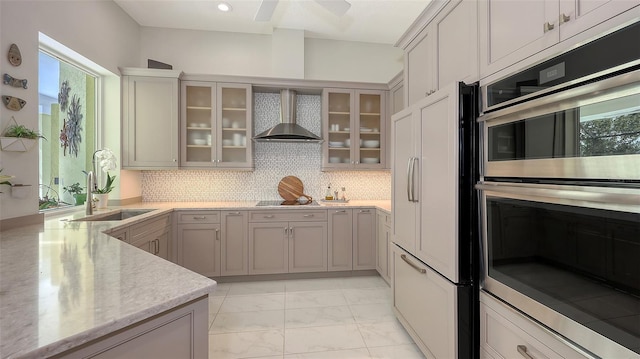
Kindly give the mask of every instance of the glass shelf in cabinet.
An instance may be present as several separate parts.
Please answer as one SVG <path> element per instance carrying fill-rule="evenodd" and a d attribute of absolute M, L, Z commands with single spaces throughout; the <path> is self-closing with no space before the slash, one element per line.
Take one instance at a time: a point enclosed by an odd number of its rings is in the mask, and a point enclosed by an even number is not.
<path fill-rule="evenodd" d="M 225 131 L 245 131 L 248 129 L 244 128 L 237 128 L 227 127 L 223 127 L 222 130 Z"/>
<path fill-rule="evenodd" d="M 187 106 L 187 109 L 192 110 L 212 110 L 212 107 L 204 106 Z"/>
<path fill-rule="evenodd" d="M 244 107 L 223 107 L 222 110 L 225 111 L 245 111 L 248 110 Z"/>

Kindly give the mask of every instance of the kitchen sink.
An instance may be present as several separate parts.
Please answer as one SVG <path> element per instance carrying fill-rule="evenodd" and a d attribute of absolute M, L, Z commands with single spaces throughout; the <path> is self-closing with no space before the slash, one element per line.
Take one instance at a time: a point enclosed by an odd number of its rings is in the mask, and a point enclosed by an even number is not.
<path fill-rule="evenodd" d="M 102 215 L 100 214 L 77 219 L 74 221 L 116 221 L 128 219 L 137 216 L 156 210 L 154 209 L 123 209 L 118 211 Z"/>

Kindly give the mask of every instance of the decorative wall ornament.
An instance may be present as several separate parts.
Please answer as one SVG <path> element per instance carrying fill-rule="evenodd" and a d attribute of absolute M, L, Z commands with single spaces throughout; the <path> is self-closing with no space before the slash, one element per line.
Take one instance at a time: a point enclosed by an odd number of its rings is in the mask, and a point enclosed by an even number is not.
<path fill-rule="evenodd" d="M 2 100 L 6 108 L 7 108 L 14 111 L 18 111 L 22 109 L 26 104 L 26 101 L 22 99 L 16 97 L 3 95 Z"/>
<path fill-rule="evenodd" d="M 27 89 L 27 82 L 29 82 L 25 79 L 18 79 L 14 78 L 8 74 L 6 72 L 3 76 L 3 82 L 5 85 L 9 85 L 15 87 L 21 87 L 25 89 Z"/>
<path fill-rule="evenodd" d="M 72 154 L 78 157 L 79 145 L 82 141 L 81 132 L 82 131 L 81 122 L 82 118 L 80 100 L 76 95 L 73 95 L 67 112 L 68 118 L 64 120 L 63 127 L 60 134 L 61 146 L 64 148 L 63 155 L 66 156 L 67 147 L 69 149 L 69 154 Z"/>
<path fill-rule="evenodd" d="M 15 44 L 11 44 L 11 45 L 8 52 L 8 59 L 10 63 L 14 66 L 20 66 L 22 62 L 22 57 L 19 49 L 17 45 Z"/>
<path fill-rule="evenodd" d="M 66 111 L 67 109 L 69 97 L 69 93 L 71 89 L 68 85 L 68 81 L 65 80 L 61 85 L 60 91 L 58 95 L 58 102 L 60 106 L 61 111 Z"/>

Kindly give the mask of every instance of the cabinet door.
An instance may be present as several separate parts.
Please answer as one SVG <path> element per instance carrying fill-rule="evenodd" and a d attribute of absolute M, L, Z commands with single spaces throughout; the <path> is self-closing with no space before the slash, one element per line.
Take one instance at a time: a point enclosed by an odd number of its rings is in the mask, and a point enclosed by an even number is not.
<path fill-rule="evenodd" d="M 457 117 L 458 99 L 458 84 L 450 84 L 446 88 L 435 93 L 427 98 L 428 102 L 421 109 L 421 140 L 420 209 L 420 219 L 421 229 L 415 253 L 420 259 L 453 282 L 458 282 L 457 227 L 458 159 L 458 121 Z"/>
<path fill-rule="evenodd" d="M 353 269 L 352 261 L 353 245 L 353 209 L 339 209 L 337 210 L 329 210 L 329 227 L 328 260 L 328 271 L 349 271 Z"/>
<path fill-rule="evenodd" d="M 180 128 L 182 145 L 180 167 L 213 167 L 215 164 L 215 147 L 217 144 L 215 136 L 216 84 L 209 82 L 184 81 L 182 84 L 182 99 Z"/>
<path fill-rule="evenodd" d="M 481 78 L 513 64 L 554 44 L 559 41 L 558 23 L 558 0 L 530 0 L 518 1 L 484 0 L 479 2 L 480 44 L 480 66 Z"/>
<path fill-rule="evenodd" d="M 412 186 L 414 179 L 409 176 L 412 170 L 419 170 L 420 163 L 416 163 L 417 154 L 416 145 L 419 128 L 419 120 L 414 119 L 415 114 L 410 107 L 392 117 L 392 188 L 393 226 L 392 238 L 394 242 L 411 252 L 415 250 L 418 223 L 417 218 L 419 213 L 417 203 L 411 201 L 411 188 L 417 189 L 417 186 Z"/>
<path fill-rule="evenodd" d="M 253 133 L 252 128 L 252 98 L 251 85 L 246 84 L 218 83 L 217 88 L 217 137 L 216 145 L 217 151 L 216 162 L 218 167 L 231 168 L 253 168 L 252 143 L 251 138 Z"/>
<path fill-rule="evenodd" d="M 123 168 L 147 169 L 178 168 L 178 153 L 179 83 L 178 78 L 135 76 L 123 76 Z"/>
<path fill-rule="evenodd" d="M 248 274 L 248 211 L 222 211 L 221 256 L 221 276 L 238 275 L 244 275 Z"/>
<path fill-rule="evenodd" d="M 283 273 L 288 272 L 288 254 L 289 250 L 288 241 L 288 222 L 279 222 L 275 223 L 249 223 L 249 274 L 260 274 Z"/>
<path fill-rule="evenodd" d="M 376 261 L 376 252 L 375 248 L 376 244 L 375 236 L 376 226 L 376 222 L 375 211 L 371 209 L 361 209 L 355 210 L 354 217 L 354 232 L 353 236 L 354 240 L 353 259 L 353 270 L 375 269 Z"/>
<path fill-rule="evenodd" d="M 405 108 L 404 101 L 404 85 L 405 84 L 401 83 L 395 87 L 390 90 L 390 114 L 392 115 L 396 113 Z"/>
<path fill-rule="evenodd" d="M 215 277 L 220 275 L 220 224 L 185 224 L 183 225 L 178 225 L 178 264 L 195 272 L 210 277 Z"/>
<path fill-rule="evenodd" d="M 152 239 L 146 238 L 148 237 L 144 237 L 133 241 L 130 244 L 133 246 L 143 250 L 150 253 L 155 254 L 155 247 L 153 242 L 152 244 Z"/>
<path fill-rule="evenodd" d="M 415 39 L 414 39 L 406 50 L 405 55 L 404 81 L 406 104 L 410 106 L 426 96 L 430 93 L 435 90 L 433 84 L 434 72 L 433 45 L 431 29 L 427 28 Z"/>
<path fill-rule="evenodd" d="M 169 248 L 171 240 L 171 233 L 169 229 L 165 229 L 164 231 L 156 235 L 154 239 L 156 243 L 155 254 L 159 257 L 168 260 L 169 258 Z"/>
<path fill-rule="evenodd" d="M 478 46 L 477 27 L 478 21 L 476 1 L 454 0 L 441 11 L 433 22 L 433 30 L 437 37 L 435 74 L 435 88 L 439 89 L 455 81 L 463 81 L 467 83 L 471 83 L 478 80 Z"/>
<path fill-rule="evenodd" d="M 620 1 L 616 0 L 560 0 L 560 13 L 559 17 L 560 35 L 560 40 L 562 41 L 616 16 L 632 8 L 640 5 L 640 2 L 633 0 Z"/>
<path fill-rule="evenodd" d="M 314 272 L 327 271 L 327 222 L 289 222 L 289 252 L 288 269 L 290 273 L 299 272 Z"/>
<path fill-rule="evenodd" d="M 352 90 L 339 89 L 324 89 L 322 98 L 323 106 L 323 137 L 325 140 L 322 145 L 323 153 L 323 169 L 347 169 L 352 168 L 355 163 L 353 156 L 352 144 L 359 140 L 354 140 L 352 132 L 356 108 L 355 104 L 354 93 Z"/>
<path fill-rule="evenodd" d="M 426 356 L 430 358 L 457 358 L 457 290 L 456 286 L 445 279 L 415 258 L 399 248 L 395 246 L 393 261 L 393 305 L 399 315 L 400 321 Z"/>
<path fill-rule="evenodd" d="M 384 149 L 386 146 L 386 139 L 385 135 L 386 131 L 386 103 L 383 91 L 367 91 L 361 90 L 355 92 L 356 102 L 356 111 L 355 122 L 352 128 L 351 144 L 353 149 L 352 154 L 357 168 L 364 169 L 383 169 L 386 161 Z"/>
<path fill-rule="evenodd" d="M 390 281 L 389 274 L 389 266 L 388 245 L 389 231 L 386 225 L 386 213 L 377 212 L 377 222 L 376 245 L 376 269 L 381 276 L 388 282 Z"/>

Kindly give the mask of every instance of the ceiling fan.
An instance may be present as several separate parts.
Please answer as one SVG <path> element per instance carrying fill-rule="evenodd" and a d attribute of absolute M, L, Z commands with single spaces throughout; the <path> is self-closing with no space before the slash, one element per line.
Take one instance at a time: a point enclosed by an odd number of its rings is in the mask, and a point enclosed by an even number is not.
<path fill-rule="evenodd" d="M 351 6 L 349 2 L 345 0 L 313 0 L 317 3 L 323 7 L 330 12 L 339 17 L 343 16 Z M 279 0 L 262 0 L 259 8 L 254 18 L 255 21 L 261 21 L 263 22 L 270 21 Z"/>

